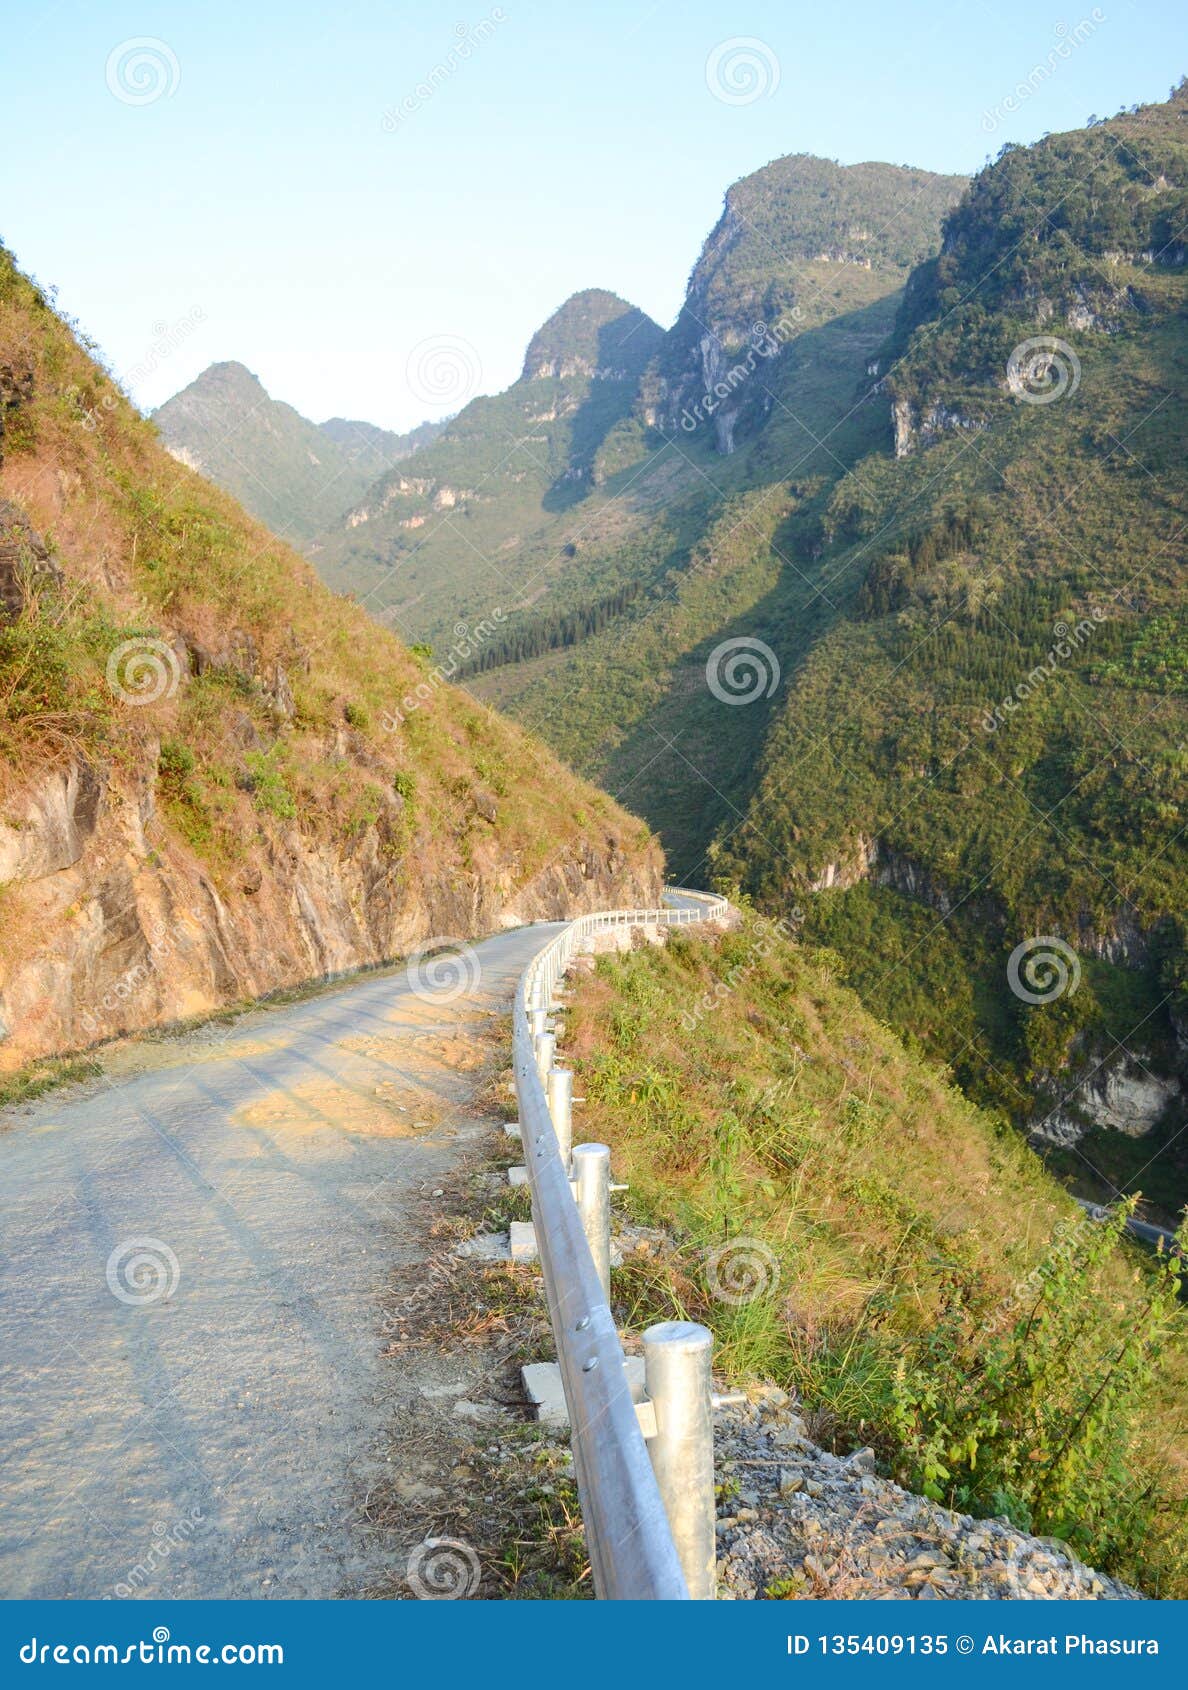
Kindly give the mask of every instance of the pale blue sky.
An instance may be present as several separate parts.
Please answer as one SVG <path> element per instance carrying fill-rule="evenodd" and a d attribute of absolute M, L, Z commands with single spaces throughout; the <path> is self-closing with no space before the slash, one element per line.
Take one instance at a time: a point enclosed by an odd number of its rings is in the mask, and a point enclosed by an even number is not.
<path fill-rule="evenodd" d="M 1133 102 L 1162 98 L 1188 64 L 1174 0 L 1099 0 L 1046 0 L 822 4 L 681 0 L 573 4 L 342 0 L 338 4 L 144 0 L 0 0 L 5 141 L 0 153 L 0 237 L 93 337 L 142 405 L 157 404 L 216 358 L 243 360 L 275 394 L 317 419 L 339 413 L 404 427 L 435 409 L 408 386 L 409 354 L 429 337 L 460 338 L 478 391 L 497 391 L 515 377 L 530 333 L 570 293 L 586 285 L 614 288 L 668 325 L 679 306 L 686 277 L 730 182 L 785 152 L 808 151 L 850 162 L 874 158 L 950 171 L 973 171 L 1006 140 L 1027 141 Z M 739 36 L 759 44 L 719 53 L 725 77 L 738 52 L 757 69 L 759 97 L 731 104 L 707 87 L 707 59 Z M 1082 19 L 1084 39 L 1009 113 L 989 116 Z M 145 83 L 113 50 L 140 37 L 153 40 Z M 449 68 L 427 100 L 415 95 L 438 63 Z M 449 67 L 461 24 L 473 47 Z"/>

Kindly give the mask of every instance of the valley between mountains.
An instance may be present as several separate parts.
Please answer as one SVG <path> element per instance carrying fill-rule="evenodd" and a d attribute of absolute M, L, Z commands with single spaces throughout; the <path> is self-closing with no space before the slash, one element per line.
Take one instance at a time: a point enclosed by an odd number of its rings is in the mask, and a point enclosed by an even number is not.
<path fill-rule="evenodd" d="M 684 309 L 670 332 L 605 290 L 576 294 L 537 332 L 511 389 L 467 403 L 433 440 L 381 476 L 306 548 L 322 579 L 363 605 L 651 823 L 678 882 L 738 888 L 840 954 L 870 1006 L 1036 1142 L 1086 1198 L 1104 1201 L 1139 1178 L 1153 1217 L 1173 1226 L 1188 1194 L 1185 1084 L 1185 760 L 1183 538 L 1185 95 L 1002 155 L 973 181 L 880 164 L 844 166 L 798 154 L 734 184 L 691 272 Z M 1044 977 L 1017 993 L 1008 980 L 1019 945 Z M 221 406 L 219 428 L 237 428 L 237 405 Z"/>
<path fill-rule="evenodd" d="M 729 896 L 729 927 L 637 946 L 582 973 L 567 1030 L 590 1130 L 615 1146 L 631 1179 L 612 1297 L 622 1325 L 692 1317 L 713 1325 L 722 1370 L 754 1393 L 732 1434 L 743 1469 L 778 1434 L 808 1465 L 725 1516 L 738 1595 L 821 1596 L 855 1572 L 852 1540 L 815 1556 L 802 1509 L 870 1479 L 905 1563 L 896 1590 L 950 1596 L 1005 1544 L 1057 1537 L 1112 1583 L 1088 1594 L 1188 1593 L 1183 1287 L 1174 1251 L 1139 1248 L 1128 1220 L 1176 1233 L 1188 1204 L 1188 620 L 1185 595 L 1188 224 L 1188 88 L 1000 155 L 973 177 L 789 154 L 728 187 L 670 328 L 602 286 L 574 293 L 537 329 L 507 390 L 476 394 L 461 334 L 447 360 L 458 408 L 404 433 L 351 418 L 313 422 L 225 360 L 145 417 L 14 257 L 0 247 L 0 1107 L 11 1227 L 91 1280 L 120 1236 L 174 1227 L 186 1292 L 213 1347 L 244 1284 L 259 1294 L 259 1341 L 300 1347 L 275 1377 L 244 1349 L 241 1401 L 215 1401 L 164 1316 L 148 1339 L 76 1289 L 46 1330 L 66 1354 L 152 1407 L 131 1466 L 40 1355 L 39 1257 L 20 1251 L 8 1364 L 34 1380 L 15 1445 L 76 1451 L 85 1475 L 68 1498 L 32 1452 L 5 1544 L 10 1593 L 102 1595 L 114 1562 L 70 1550 L 74 1516 L 129 1504 L 128 1556 L 163 1508 L 216 1502 L 169 1591 L 207 1594 L 203 1559 L 234 1546 L 252 1594 L 385 1594 L 383 1559 L 404 1531 L 457 1526 L 479 1447 L 447 1406 L 482 1375 L 432 1359 L 504 1333 L 498 1373 L 539 1314 L 528 1275 L 483 1263 L 400 1343 L 405 1439 L 423 1398 L 443 1441 L 391 1494 L 379 1289 L 357 1252 L 408 1249 L 410 1267 L 525 1216 L 503 1181 L 499 1079 L 511 983 L 549 924 L 592 910 L 658 905 L 667 881 Z M 580 1594 L 585 1567 L 565 1519 L 565 1456 L 552 1449 L 547 1494 L 525 1479 L 508 1535 L 535 1509 L 528 1572 L 502 1569 L 499 1594 Z M 453 1040 L 421 1049 L 419 978 L 446 954 L 481 959 Z M 768 1269 L 760 1297 L 717 1299 L 706 1264 L 741 1241 Z M 910 1580 L 899 1511 L 944 1537 Z M 242 1486 L 240 1414 L 262 1426 L 258 1489 Z M 293 1537 L 309 1542 L 308 1582 L 274 1571 Z M 351 1486 L 392 1504 L 378 1539 Z M 281 1435 L 292 1399 L 309 1435 L 296 1455 Z M 335 1235 L 335 1267 L 319 1279 L 317 1240 Z M 347 1536 L 320 1537 L 339 1502 Z M 48 1509 L 54 1533 L 23 1547 Z M 396 1115 L 427 1105 L 415 1134 Z"/>

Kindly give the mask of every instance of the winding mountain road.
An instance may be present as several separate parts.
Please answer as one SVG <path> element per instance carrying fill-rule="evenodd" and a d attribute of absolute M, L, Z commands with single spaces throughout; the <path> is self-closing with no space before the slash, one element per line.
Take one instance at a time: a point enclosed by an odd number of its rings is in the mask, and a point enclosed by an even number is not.
<path fill-rule="evenodd" d="M 0 1443 L 5 1504 L 0 1534 L 0 1595 L 7 1597 L 212 1597 L 353 1595 L 384 1573 L 382 1534 L 369 1530 L 357 1503 L 389 1458 L 391 1427 L 462 1384 L 418 1375 L 434 1362 L 383 1362 L 382 1292 L 392 1268 L 428 1262 L 427 1222 L 461 1171 L 468 1145 L 492 1130 L 471 1108 L 492 1016 L 509 1009 L 519 974 L 554 929 L 541 924 L 480 942 L 453 970 L 392 971 L 176 1039 L 115 1048 L 104 1080 L 0 1115 L 0 1213 L 6 1245 L 0 1288 Z"/>

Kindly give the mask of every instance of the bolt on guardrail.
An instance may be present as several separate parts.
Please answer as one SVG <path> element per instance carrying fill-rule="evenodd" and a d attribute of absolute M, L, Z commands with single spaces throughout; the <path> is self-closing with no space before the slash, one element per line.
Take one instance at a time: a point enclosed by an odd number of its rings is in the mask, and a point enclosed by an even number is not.
<path fill-rule="evenodd" d="M 632 1401 L 623 1351 L 609 1305 L 610 1191 L 610 1151 L 602 1144 L 572 1146 L 572 1074 L 556 1062 L 556 1036 L 549 1023 L 549 1008 L 559 1008 L 558 984 L 572 960 L 600 932 L 640 925 L 681 925 L 727 913 L 727 900 L 696 893 L 673 892 L 684 903 L 663 909 L 619 911 L 577 918 L 541 949 L 521 980 L 513 1013 L 515 1088 L 520 1108 L 520 1133 L 535 1222 L 534 1230 L 572 1434 L 575 1467 L 596 1595 L 613 1599 L 712 1598 L 715 1592 L 712 1411 L 712 1336 L 706 1328 L 687 1323 L 663 1323 L 644 1334 L 645 1376 L 643 1401 Z"/>

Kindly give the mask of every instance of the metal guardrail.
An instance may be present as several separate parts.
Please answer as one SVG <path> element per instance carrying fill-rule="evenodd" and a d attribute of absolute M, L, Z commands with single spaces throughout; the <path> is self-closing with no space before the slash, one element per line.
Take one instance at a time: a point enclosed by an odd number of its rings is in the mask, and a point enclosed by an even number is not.
<path fill-rule="evenodd" d="M 554 1040 L 546 1025 L 558 984 L 574 956 L 600 932 L 632 926 L 680 926 L 726 914 L 727 900 L 673 889 L 669 907 L 606 912 L 577 918 L 541 949 L 520 980 L 513 1015 L 514 1070 L 524 1162 L 531 1191 L 537 1248 L 569 1417 L 576 1475 L 596 1594 L 605 1599 L 684 1599 L 713 1592 L 713 1507 L 706 1546 L 704 1520 L 687 1518 L 669 1481 L 667 1510 L 660 1485 L 671 1467 L 676 1436 L 682 1449 L 689 1443 L 688 1406 L 673 1384 L 672 1435 L 648 1448 L 625 1372 L 625 1358 L 608 1300 L 606 1263 L 595 1261 L 579 1203 L 605 1209 L 608 1173 L 605 1147 L 579 1146 L 598 1155 L 586 1158 L 587 1192 L 570 1185 L 569 1075 L 553 1066 Z M 676 1374 L 702 1380 L 706 1416 L 709 1412 L 709 1344 L 702 1328 L 670 1323 L 647 1334 L 657 1359 L 653 1370 L 660 1389 L 668 1389 Z M 554 1111 L 562 1124 L 563 1145 L 554 1126 Z"/>

